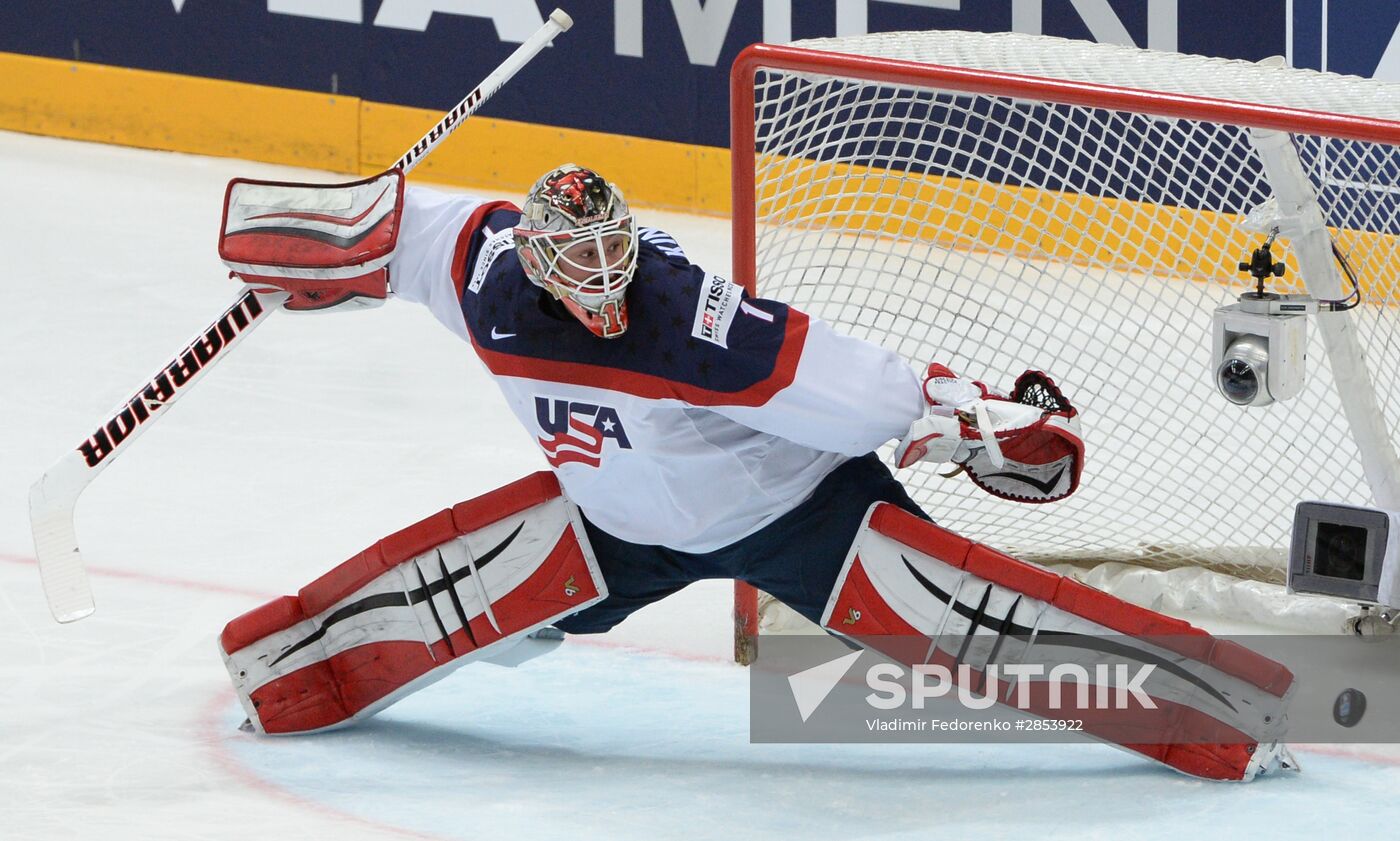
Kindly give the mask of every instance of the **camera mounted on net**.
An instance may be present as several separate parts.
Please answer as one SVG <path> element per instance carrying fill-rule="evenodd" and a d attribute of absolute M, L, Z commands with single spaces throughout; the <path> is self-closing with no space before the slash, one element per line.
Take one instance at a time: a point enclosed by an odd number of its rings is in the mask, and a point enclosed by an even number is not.
<path fill-rule="evenodd" d="M 1301 391 L 1305 380 L 1307 337 L 1307 317 L 1321 311 L 1338 311 L 1350 309 L 1360 302 L 1360 292 L 1355 275 L 1345 257 L 1334 243 L 1331 251 L 1354 288 L 1352 294 L 1345 299 L 1320 301 L 1306 294 L 1279 294 L 1266 291 L 1266 280 L 1285 276 L 1286 268 L 1282 261 L 1276 261 L 1272 250 L 1280 230 L 1274 226 L 1261 246 L 1254 249 L 1248 259 L 1239 262 L 1238 269 L 1254 278 L 1256 288 L 1239 296 L 1238 302 L 1215 310 L 1212 324 L 1215 387 L 1230 402 L 1240 406 L 1259 407 L 1294 397 Z"/>

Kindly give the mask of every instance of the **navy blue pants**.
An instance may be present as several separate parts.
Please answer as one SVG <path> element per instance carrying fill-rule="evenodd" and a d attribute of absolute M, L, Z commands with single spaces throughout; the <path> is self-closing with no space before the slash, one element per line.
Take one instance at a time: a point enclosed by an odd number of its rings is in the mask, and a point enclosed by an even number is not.
<path fill-rule="evenodd" d="M 726 547 L 707 553 L 682 552 L 661 546 L 635 544 L 618 539 L 585 520 L 586 531 L 610 594 L 601 602 L 554 624 L 570 634 L 601 633 L 611 628 L 633 612 L 702 579 L 739 579 L 766 591 L 813 622 L 818 622 L 868 507 L 876 501 L 887 501 L 925 519 L 929 519 L 874 453 L 844 462 L 821 482 L 808 500 L 758 531 Z"/>

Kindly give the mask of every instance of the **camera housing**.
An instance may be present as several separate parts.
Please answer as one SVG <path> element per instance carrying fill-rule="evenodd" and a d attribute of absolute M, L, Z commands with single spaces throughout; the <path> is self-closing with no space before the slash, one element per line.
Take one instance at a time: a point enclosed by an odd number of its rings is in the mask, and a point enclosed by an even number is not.
<path fill-rule="evenodd" d="M 1358 603 L 1397 607 L 1400 600 L 1400 512 L 1316 501 L 1298 503 L 1295 514 L 1287 580 L 1288 592 L 1337 597 Z"/>
<path fill-rule="evenodd" d="M 1213 318 L 1213 373 L 1217 390 L 1232 404 L 1250 407 L 1260 407 L 1292 398 L 1301 392 L 1305 380 L 1308 315 L 1317 311 L 1317 302 L 1308 296 L 1251 292 L 1241 295 L 1238 303 L 1216 309 Z"/>

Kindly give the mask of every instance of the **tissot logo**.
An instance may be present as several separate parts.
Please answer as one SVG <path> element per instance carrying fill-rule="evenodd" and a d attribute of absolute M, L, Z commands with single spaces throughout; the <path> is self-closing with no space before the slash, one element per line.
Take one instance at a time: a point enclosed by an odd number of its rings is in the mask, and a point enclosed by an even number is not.
<path fill-rule="evenodd" d="M 697 302 L 697 309 L 692 331 L 693 336 L 722 347 L 727 347 L 727 337 L 737 306 L 742 299 L 739 287 L 724 278 L 707 273 L 701 294 Z"/>
<path fill-rule="evenodd" d="M 704 338 L 714 340 L 717 334 L 717 315 L 728 285 L 722 278 L 712 277 L 706 292 L 701 314 L 700 327 Z"/>

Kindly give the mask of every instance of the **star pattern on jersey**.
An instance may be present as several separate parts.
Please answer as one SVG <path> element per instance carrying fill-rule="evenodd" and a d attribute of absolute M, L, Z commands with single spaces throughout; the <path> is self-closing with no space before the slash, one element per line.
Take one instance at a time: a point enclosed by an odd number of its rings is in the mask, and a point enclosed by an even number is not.
<path fill-rule="evenodd" d="M 642 375 L 725 393 L 743 392 L 770 377 L 784 344 L 783 319 L 759 325 L 743 322 L 743 331 L 730 335 L 727 347 L 696 338 L 692 331 L 697 303 L 711 276 L 691 264 L 669 258 L 644 241 L 639 250 L 637 275 L 627 293 L 630 327 L 621 337 L 603 340 L 591 334 L 550 295 L 528 281 L 514 254 L 505 254 L 492 269 L 479 294 L 464 294 L 462 301 L 471 332 L 484 340 L 495 327 L 514 335 L 510 343 L 490 345 L 491 352 L 549 363 L 555 362 Z M 574 376 L 593 376 L 583 367 Z M 736 351 L 734 341 L 744 341 L 744 349 Z"/>

